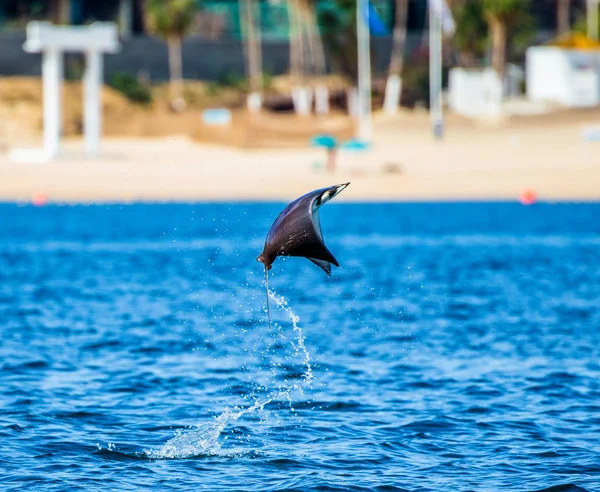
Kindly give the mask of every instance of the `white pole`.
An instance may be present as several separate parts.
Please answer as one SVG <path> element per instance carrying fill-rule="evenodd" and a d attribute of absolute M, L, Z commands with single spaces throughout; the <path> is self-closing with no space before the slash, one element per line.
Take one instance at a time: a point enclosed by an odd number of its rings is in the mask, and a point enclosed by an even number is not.
<path fill-rule="evenodd" d="M 63 56 L 61 51 L 56 49 L 48 49 L 43 52 L 42 70 L 43 82 L 43 112 L 44 128 L 43 132 L 44 150 L 50 160 L 58 154 L 62 124 L 62 96 L 63 62 Z"/>
<path fill-rule="evenodd" d="M 443 134 L 442 93 L 442 8 L 440 0 L 429 0 L 429 33 L 430 55 L 430 115 L 433 134 L 436 139 L 441 139 Z"/>
<path fill-rule="evenodd" d="M 123 38 L 129 38 L 131 35 L 131 29 L 133 13 L 133 7 L 132 0 L 119 0 L 119 11 L 118 15 L 119 21 L 119 32 Z"/>
<path fill-rule="evenodd" d="M 368 0 L 357 0 L 357 42 L 358 64 L 358 137 L 361 141 L 370 142 L 372 138 L 371 95 L 371 76 L 370 53 L 370 35 L 368 21 L 366 17 L 368 10 Z"/>
<path fill-rule="evenodd" d="M 315 113 L 318 115 L 325 115 L 329 113 L 329 92 L 327 86 L 321 84 L 316 86 L 314 91 L 315 109 Z"/>
<path fill-rule="evenodd" d="M 100 139 L 102 123 L 101 98 L 101 92 L 103 77 L 102 56 L 100 52 L 96 50 L 91 50 L 86 53 L 86 68 L 84 80 L 84 132 L 86 149 L 87 155 L 94 156 L 98 155 L 100 148 Z"/>
<path fill-rule="evenodd" d="M 598 0 L 587 0 L 587 36 L 591 39 L 598 40 L 599 35 L 598 30 Z"/>

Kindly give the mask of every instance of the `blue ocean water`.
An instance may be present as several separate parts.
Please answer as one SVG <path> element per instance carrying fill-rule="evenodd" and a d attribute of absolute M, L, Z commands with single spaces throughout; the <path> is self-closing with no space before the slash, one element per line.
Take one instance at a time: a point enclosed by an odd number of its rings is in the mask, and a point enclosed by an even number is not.
<path fill-rule="evenodd" d="M 271 271 L 273 328 L 267 326 L 262 264 L 255 262 L 269 226 L 284 204 L 226 204 L 47 206 L 0 205 L 0 487 L 4 490 L 232 490 L 581 491 L 600 491 L 600 204 L 539 204 L 528 207 L 510 203 L 446 204 L 328 204 L 320 211 L 325 240 L 342 265 L 330 279 L 306 259 L 278 259 Z"/>

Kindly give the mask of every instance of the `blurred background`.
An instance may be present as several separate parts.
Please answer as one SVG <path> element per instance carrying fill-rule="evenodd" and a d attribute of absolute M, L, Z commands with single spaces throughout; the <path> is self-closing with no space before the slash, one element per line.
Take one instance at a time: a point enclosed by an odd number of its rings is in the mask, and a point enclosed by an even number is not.
<path fill-rule="evenodd" d="M 596 141 L 600 140 L 600 44 L 598 40 L 598 6 L 595 0 L 257 0 L 3 0 L 0 7 L 0 198 L 11 200 L 68 200 L 290 198 L 300 189 L 331 181 L 332 173 L 357 182 L 356 197 L 383 199 L 512 199 L 519 196 L 579 199 L 598 199 L 599 160 Z M 91 63 L 90 44 L 94 28 L 103 29 L 108 44 L 100 49 L 98 66 Z M 59 160 L 61 166 L 29 166 Z M 278 186 L 262 186 L 265 179 L 274 180 Z"/>
<path fill-rule="evenodd" d="M 581 492 L 600 490 L 600 152 L 600 57 L 598 0 L 0 0 L 0 434 L 3 483 L 15 490 L 147 490 L 407 490 L 437 492 L 443 490 Z M 278 258 L 269 274 L 272 321 L 267 320 L 264 266 L 256 261 L 270 226 L 288 201 L 314 189 L 349 181 L 351 185 L 320 211 L 324 239 L 341 265 L 329 277 L 304 258 Z"/>

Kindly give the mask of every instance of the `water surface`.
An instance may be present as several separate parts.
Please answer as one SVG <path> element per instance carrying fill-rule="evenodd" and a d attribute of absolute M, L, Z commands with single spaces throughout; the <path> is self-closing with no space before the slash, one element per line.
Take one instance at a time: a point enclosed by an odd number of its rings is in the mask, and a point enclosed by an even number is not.
<path fill-rule="evenodd" d="M 277 260 L 271 272 L 273 328 L 267 328 L 262 265 L 256 262 L 267 228 L 284 204 L 239 204 L 225 205 L 0 206 L 0 474 L 3 488 L 14 490 L 141 489 L 190 490 L 294 490 L 531 491 L 564 485 L 554 490 L 600 490 L 600 204 L 541 204 L 529 207 L 512 204 L 327 204 L 320 213 L 326 241 L 342 265 L 330 279 L 306 259 Z"/>

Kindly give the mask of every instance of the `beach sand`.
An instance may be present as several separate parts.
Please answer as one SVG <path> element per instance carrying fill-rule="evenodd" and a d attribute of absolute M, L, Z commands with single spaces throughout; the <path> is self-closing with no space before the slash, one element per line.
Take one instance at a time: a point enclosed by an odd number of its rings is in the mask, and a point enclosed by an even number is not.
<path fill-rule="evenodd" d="M 600 124 L 600 110 L 566 111 L 554 114 L 514 118 L 494 123 L 476 122 L 450 115 L 443 141 L 434 141 L 430 135 L 428 115 L 422 112 L 404 112 L 393 118 L 375 114 L 373 149 L 361 152 L 339 151 L 337 171 L 329 174 L 323 167 L 326 161 L 325 151 L 304 145 L 277 149 L 246 149 L 199 143 L 185 136 L 153 138 L 108 138 L 104 140 L 101 157 L 89 159 L 83 155 L 83 142 L 75 138 L 64 141 L 62 155 L 54 162 L 46 164 L 13 163 L 6 152 L 0 154 L 0 200 L 28 202 L 33 199 L 63 202 L 199 201 L 288 200 L 314 188 L 349 181 L 353 184 L 339 199 L 357 201 L 517 200 L 524 190 L 532 189 L 540 200 L 584 201 L 600 199 L 600 142 L 586 142 L 581 137 L 582 125 Z M 290 116 L 289 124 L 293 125 L 295 116 Z"/>

